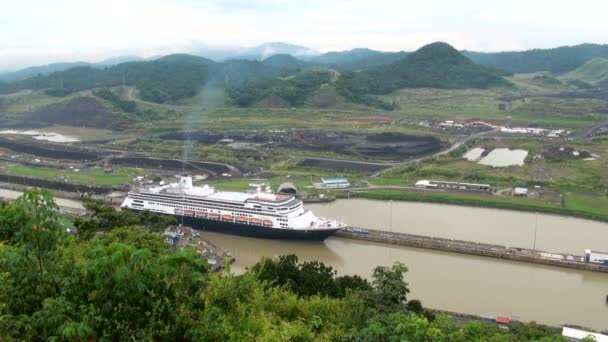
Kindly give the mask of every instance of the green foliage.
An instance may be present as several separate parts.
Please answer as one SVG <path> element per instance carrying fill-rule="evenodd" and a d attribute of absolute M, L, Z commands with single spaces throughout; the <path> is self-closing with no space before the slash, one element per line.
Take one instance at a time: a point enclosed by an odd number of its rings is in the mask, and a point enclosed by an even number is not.
<path fill-rule="evenodd" d="M 321 70 L 302 71 L 289 79 L 274 79 L 251 84 L 241 87 L 235 87 L 230 89 L 229 94 L 233 102 L 240 106 L 248 106 L 269 96 L 276 96 L 284 100 L 292 106 L 298 106 L 302 105 L 307 97 L 320 86 L 330 81 L 330 72 Z"/>
<path fill-rule="evenodd" d="M 113 243 L 121 243 L 133 246 L 139 249 L 146 249 L 151 251 L 155 255 L 159 255 L 168 253 L 167 245 L 161 235 L 139 227 L 117 227 L 119 228 L 114 228 L 104 234 L 99 234 L 93 238 L 93 243 L 107 246 Z"/>
<path fill-rule="evenodd" d="M 94 68 L 90 66 L 81 66 L 47 75 L 40 75 L 11 84 L 18 89 L 47 89 L 47 94 L 54 96 L 63 96 L 78 91 L 102 86 L 135 85 L 138 89 L 142 99 L 159 103 L 175 101 L 180 99 L 194 96 L 200 87 L 206 83 L 209 71 L 209 67 L 213 62 L 204 58 L 184 55 L 171 55 L 152 61 L 123 63 L 109 68 Z M 120 107 L 133 108 L 131 103 L 120 103 Z"/>
<path fill-rule="evenodd" d="M 92 217 L 87 219 L 77 218 L 74 223 L 80 237 L 86 239 L 90 238 L 99 232 L 107 232 L 116 227 L 137 226 L 156 232 L 161 232 L 169 226 L 176 224 L 176 218 L 147 211 L 142 211 L 134 212 L 127 210 L 118 211 L 110 205 L 105 204 L 101 202 L 85 198 L 83 202 L 86 209 L 92 213 Z"/>
<path fill-rule="evenodd" d="M 529 325 L 511 324 L 511 332 L 506 332 L 494 325 L 473 321 L 458 327 L 448 315 L 430 318 L 420 315 L 423 306 L 414 299 L 403 306 L 408 290 L 403 278 L 407 268 L 402 264 L 375 268 L 372 285 L 359 277 L 336 277 L 333 269 L 318 262 L 298 263 L 296 256 L 284 256 L 275 261 L 266 258 L 240 277 L 229 274 L 208 274 L 208 264 L 190 249 L 169 253 L 161 247 L 158 237 L 146 230 L 129 228 L 100 229 L 101 234 L 90 240 L 78 242 L 58 228 L 57 207 L 47 192 L 27 192 L 13 204 L 0 206 L 1 213 L 10 216 L 1 223 L 11 225 L 11 236 L 0 247 L 0 327 L 2 341 L 90 341 L 365 341 L 562 341 L 558 330 L 534 324 Z M 88 202 L 98 220 L 113 212 L 99 203 Z M 116 217 L 101 225 L 111 226 Z"/>
<path fill-rule="evenodd" d="M 587 83 L 596 84 L 608 80 L 608 58 L 595 58 L 588 61 L 584 64 L 577 68 L 561 76 L 561 78 L 581 81 Z"/>
<path fill-rule="evenodd" d="M 379 266 L 374 269 L 373 274 L 373 279 L 372 283 L 374 290 L 374 302 L 382 312 L 405 303 L 407 300 L 406 296 L 409 291 L 407 284 L 404 280 L 404 275 L 408 270 L 406 266 L 399 262 L 397 262 L 390 267 Z"/>
<path fill-rule="evenodd" d="M 259 280 L 267 282 L 271 286 L 280 286 L 286 288 L 300 296 L 309 296 L 316 295 L 327 296 L 335 298 L 343 298 L 348 290 L 357 291 L 367 291 L 371 290 L 370 284 L 365 280 L 357 276 L 346 276 L 336 277 L 337 272 L 330 266 L 325 265 L 316 261 L 299 263 L 296 255 L 284 255 L 275 260 L 267 258 L 263 259 L 252 267 L 251 271 L 256 274 Z"/>
<path fill-rule="evenodd" d="M 552 49 L 538 49 L 516 52 L 482 53 L 478 52 L 464 51 L 465 55 L 476 63 L 516 73 L 529 73 L 543 71 L 549 71 L 555 73 L 566 72 L 575 69 L 584 63 L 596 57 L 608 57 L 608 45 L 588 44 L 580 44 L 582 45 L 560 47 Z"/>
<path fill-rule="evenodd" d="M 387 94 L 400 88 L 438 88 L 447 89 L 486 88 L 496 86 L 503 86 L 509 84 L 498 71 L 474 64 L 452 47 L 444 43 L 434 43 L 423 47 L 415 52 L 396 62 L 361 72 L 344 73 L 337 82 L 337 90 L 344 96 L 356 102 L 369 103 L 371 95 L 378 95 Z"/>
<path fill-rule="evenodd" d="M 14 92 L 18 89 L 12 84 L 7 83 L 3 82 L 0 82 L 0 94 L 9 94 Z"/>
<path fill-rule="evenodd" d="M 94 92 L 94 96 L 95 95 L 111 102 L 114 106 L 123 111 L 129 113 L 135 112 L 137 106 L 135 102 L 130 100 L 124 100 L 122 99 L 112 91 L 105 89 L 103 89 L 98 91 Z"/>

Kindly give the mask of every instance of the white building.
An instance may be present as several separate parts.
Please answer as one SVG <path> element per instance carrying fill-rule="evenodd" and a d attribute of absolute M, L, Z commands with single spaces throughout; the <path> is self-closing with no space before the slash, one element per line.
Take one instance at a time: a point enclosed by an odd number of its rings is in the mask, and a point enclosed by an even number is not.
<path fill-rule="evenodd" d="M 347 178 L 338 176 L 336 177 L 327 177 L 321 178 L 321 179 L 323 183 L 326 188 L 346 188 L 350 186 L 350 183 Z"/>

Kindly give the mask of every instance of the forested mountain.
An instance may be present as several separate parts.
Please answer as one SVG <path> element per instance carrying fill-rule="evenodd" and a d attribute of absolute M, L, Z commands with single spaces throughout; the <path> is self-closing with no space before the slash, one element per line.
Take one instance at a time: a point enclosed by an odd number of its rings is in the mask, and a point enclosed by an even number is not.
<path fill-rule="evenodd" d="M 123 84 L 136 86 L 142 99 L 159 103 L 171 102 L 194 96 L 200 88 L 208 82 L 230 88 L 239 87 L 282 75 L 286 76 L 298 71 L 305 63 L 288 56 L 277 56 L 263 62 L 255 60 L 230 60 L 220 63 L 198 56 L 183 54 L 173 54 L 151 61 L 128 62 L 105 68 L 97 68 L 90 66 L 81 66 L 53 73 L 49 75 L 39 75 L 8 84 L 0 82 L 0 93 L 6 93 L 21 89 L 46 89 L 47 94 L 55 96 L 63 96 L 77 91 L 101 87 L 114 86 Z"/>
<path fill-rule="evenodd" d="M 389 64 L 405 57 L 408 53 L 403 51 L 399 52 L 385 52 L 373 50 L 365 48 L 359 48 L 350 50 L 337 52 L 330 52 L 322 54 L 318 56 L 307 59 L 308 61 L 319 65 L 328 66 L 343 70 L 358 70 L 367 69 L 385 64 Z"/>
<path fill-rule="evenodd" d="M 582 45 L 560 47 L 551 49 L 537 49 L 525 51 L 511 52 L 488 53 L 468 51 L 462 53 L 476 63 L 515 73 L 527 73 L 543 71 L 549 71 L 555 73 L 561 73 L 573 70 L 590 60 L 597 57 L 608 57 L 608 45 L 590 44 L 580 44 Z"/>
<path fill-rule="evenodd" d="M 594 58 L 584 64 L 578 68 L 563 75 L 562 74 L 562 78 L 568 80 L 577 80 L 593 84 L 600 84 L 608 81 L 608 58 Z"/>
<path fill-rule="evenodd" d="M 286 54 L 281 54 L 277 55 L 274 55 L 263 60 L 263 64 L 272 67 L 276 69 L 280 69 L 293 70 L 302 68 L 311 67 L 311 64 L 296 58 L 290 55 Z"/>
<path fill-rule="evenodd" d="M 102 69 L 89 66 L 77 67 L 45 76 L 41 75 L 16 82 L 15 86 L 20 89 L 47 89 L 48 95 L 61 96 L 77 91 L 103 86 L 113 86 L 123 84 L 137 86 L 142 99 L 160 103 L 177 100 L 182 98 L 194 96 L 200 86 L 204 84 L 207 78 L 209 67 L 214 62 L 201 57 L 186 55 L 171 55 L 153 61 L 145 62 L 129 62 Z"/>
<path fill-rule="evenodd" d="M 40 71 L 66 68 L 65 64 L 49 66 L 45 69 L 36 68 L 24 69 L 24 76 L 28 72 L 39 72 L 34 76 L 9 83 L 0 81 L 0 93 L 8 93 L 23 89 L 45 89 L 48 95 L 63 96 L 76 91 L 124 84 L 136 86 L 142 99 L 159 103 L 169 103 L 194 96 L 203 85 L 208 84 L 227 88 L 234 102 L 240 105 L 250 105 L 269 95 L 285 100 L 286 105 L 302 105 L 304 96 L 315 90 L 310 87 L 324 85 L 327 73 L 303 73 L 292 80 L 280 79 L 320 67 L 328 67 L 341 71 L 335 86 L 339 94 L 353 101 L 389 109 L 393 106 L 379 101 L 376 95 L 383 95 L 404 87 L 459 88 L 484 88 L 509 84 L 500 70 L 526 72 L 546 70 L 557 72 L 575 68 L 597 55 L 608 55 L 608 45 L 583 44 L 578 46 L 520 52 L 489 53 L 459 52 L 446 43 L 432 43 L 412 53 L 402 52 L 389 53 L 365 49 L 356 49 L 340 52 L 332 52 L 316 56 L 307 56 L 304 61 L 289 54 L 276 54 L 266 51 L 272 56 L 263 60 L 235 59 L 218 62 L 202 57 L 185 54 L 170 55 L 153 60 L 128 62 L 106 67 L 79 64 L 75 67 L 45 75 Z M 608 82 L 605 78 L 590 80 L 602 74 L 597 70 L 604 64 L 595 60 L 578 71 L 578 77 L 573 73 L 568 78 L 591 78 L 581 81 L 601 85 Z M 269 44 L 262 47 L 275 51 L 300 51 L 302 47 Z M 255 51 L 261 54 L 262 46 Z"/>
<path fill-rule="evenodd" d="M 475 64 L 447 43 L 437 42 L 425 46 L 394 63 L 377 67 L 366 71 L 345 73 L 341 76 L 337 83 L 338 90 L 344 96 L 354 101 L 371 104 L 377 104 L 370 95 L 379 95 L 386 94 L 401 88 L 438 88 L 451 89 L 474 88 L 486 88 L 494 86 L 504 86 L 510 83 L 503 78 L 499 71 Z"/>
<path fill-rule="evenodd" d="M 56 63 L 40 66 L 34 66 L 22 69 L 17 71 L 4 73 L 0 73 L 0 82 L 11 82 L 24 79 L 35 76 L 40 75 L 46 75 L 54 72 L 61 71 L 80 66 L 86 66 L 90 63 L 82 62 L 71 62 L 67 63 Z"/>

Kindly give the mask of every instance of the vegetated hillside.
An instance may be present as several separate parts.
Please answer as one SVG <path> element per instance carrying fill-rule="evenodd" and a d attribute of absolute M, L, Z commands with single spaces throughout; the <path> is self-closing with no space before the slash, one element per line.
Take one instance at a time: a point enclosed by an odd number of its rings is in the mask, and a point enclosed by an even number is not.
<path fill-rule="evenodd" d="M 221 85 L 229 89 L 246 86 L 260 81 L 269 79 L 281 75 L 288 75 L 296 72 L 300 69 L 297 67 L 292 69 L 286 65 L 274 65 L 272 62 L 266 63 L 255 60 L 229 60 L 224 62 L 215 64 L 211 71 L 211 75 L 209 79 L 210 84 L 215 85 Z"/>
<path fill-rule="evenodd" d="M 403 51 L 399 52 L 385 52 L 377 51 L 365 48 L 358 48 L 350 50 L 337 52 L 330 52 L 308 59 L 308 61 L 320 65 L 328 66 L 344 70 L 361 70 L 379 66 L 385 64 L 389 64 L 405 57 L 408 53 Z"/>
<path fill-rule="evenodd" d="M 290 71 L 297 70 L 303 68 L 311 67 L 312 66 L 308 63 L 298 59 L 290 55 L 284 54 L 276 55 L 270 57 L 263 60 L 263 64 L 277 70 L 285 70 Z"/>
<path fill-rule="evenodd" d="M 0 74 L 0 81 L 5 82 L 11 82 L 20 80 L 24 79 L 38 75 L 46 75 L 54 72 L 61 71 L 80 66 L 86 66 L 90 63 L 82 62 L 68 62 L 66 63 L 54 63 L 46 65 L 40 66 L 34 66 L 11 72 L 4 73 Z"/>
<path fill-rule="evenodd" d="M 129 121 L 122 116 L 111 111 L 99 100 L 91 96 L 83 96 L 51 105 L 44 106 L 33 111 L 23 114 L 23 119 L 30 122 L 43 122 L 49 124 L 54 124 L 70 126 L 96 128 L 109 128 L 116 129 L 125 128 Z"/>
<path fill-rule="evenodd" d="M 594 58 L 576 69 L 563 75 L 562 74 L 562 78 L 568 80 L 578 80 L 589 83 L 596 84 L 603 82 L 608 80 L 608 58 Z"/>
<path fill-rule="evenodd" d="M 239 87 L 229 89 L 229 94 L 233 102 L 240 106 L 249 106 L 268 97 L 275 97 L 271 102 L 283 105 L 279 98 L 293 106 L 299 106 L 303 104 L 307 97 L 322 85 L 331 82 L 331 71 L 325 70 L 307 70 L 296 74 L 292 77 L 283 79 L 276 78 Z"/>
<path fill-rule="evenodd" d="M 504 79 L 499 71 L 475 64 L 447 43 L 437 42 L 425 46 L 394 63 L 377 67 L 366 71 L 345 73 L 341 76 L 337 83 L 338 89 L 342 95 L 354 101 L 384 107 L 390 109 L 391 105 L 383 103 L 372 95 L 383 95 L 402 88 L 440 88 L 449 89 L 484 88 L 509 85 L 509 82 Z"/>
<path fill-rule="evenodd" d="M 170 103 L 196 95 L 200 88 L 207 83 L 225 86 L 229 88 L 238 87 L 278 76 L 285 76 L 298 72 L 303 62 L 295 60 L 289 61 L 282 57 L 273 58 L 265 62 L 246 60 L 233 60 L 217 63 L 205 58 L 184 54 L 177 54 L 167 56 L 151 61 L 128 62 L 105 68 L 97 68 L 89 66 L 82 66 L 46 75 L 40 75 L 12 83 L 0 83 L 0 93 L 9 93 L 21 89 L 45 89 L 48 95 L 61 97 L 78 91 L 100 87 L 116 86 L 123 84 L 136 86 L 140 97 L 144 100 L 159 103 Z"/>
<path fill-rule="evenodd" d="M 476 63 L 489 66 L 514 73 L 529 73 L 543 71 L 549 71 L 555 73 L 561 73 L 573 70 L 590 60 L 597 57 L 608 57 L 608 45 L 590 44 L 582 44 L 574 46 L 567 46 L 550 49 L 537 49 L 525 51 L 489 53 L 466 51 L 462 53 Z"/>
<path fill-rule="evenodd" d="M 106 68 L 96 68 L 89 66 L 78 67 L 46 75 L 40 75 L 13 83 L 13 88 L 20 89 L 47 89 L 47 94 L 54 96 L 63 96 L 77 91 L 104 86 L 113 86 L 123 84 L 137 86 L 141 99 L 159 103 L 174 101 L 183 98 L 194 96 L 200 87 L 206 82 L 210 66 L 214 62 L 201 57 L 186 55 L 171 55 L 152 61 L 124 63 Z"/>

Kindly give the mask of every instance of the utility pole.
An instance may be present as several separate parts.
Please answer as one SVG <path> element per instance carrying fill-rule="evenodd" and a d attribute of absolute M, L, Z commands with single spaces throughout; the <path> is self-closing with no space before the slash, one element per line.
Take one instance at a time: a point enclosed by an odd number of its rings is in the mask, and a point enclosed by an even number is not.
<path fill-rule="evenodd" d="M 536 250 L 537 231 L 538 216 L 538 212 L 536 212 L 535 215 L 535 220 L 534 235 L 533 250 Z"/>
<path fill-rule="evenodd" d="M 392 232 L 392 205 L 393 201 L 391 199 L 389 202 L 389 209 L 390 207 L 389 214 L 389 227 L 391 234 Z"/>

